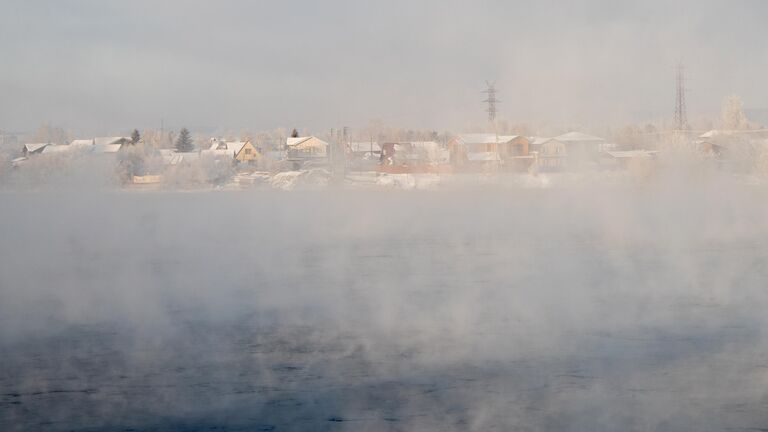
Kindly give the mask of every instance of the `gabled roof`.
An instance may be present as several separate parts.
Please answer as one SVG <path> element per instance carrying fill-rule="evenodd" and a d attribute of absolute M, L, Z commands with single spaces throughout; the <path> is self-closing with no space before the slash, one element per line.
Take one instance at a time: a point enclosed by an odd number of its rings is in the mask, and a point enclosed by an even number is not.
<path fill-rule="evenodd" d="M 49 145 L 49 143 L 28 143 L 24 145 L 24 149 L 29 153 L 42 152 L 42 151 L 45 147 Z"/>
<path fill-rule="evenodd" d="M 94 145 L 94 140 L 92 139 L 78 139 L 71 141 L 68 146 L 81 147 Z"/>
<path fill-rule="evenodd" d="M 553 138 L 559 141 L 568 143 L 569 142 L 604 142 L 604 139 L 587 134 L 579 132 L 570 132 Z"/>
<path fill-rule="evenodd" d="M 222 141 L 213 139 L 209 150 L 214 151 L 224 151 L 235 154 L 239 153 L 242 149 L 249 141 Z"/>
<path fill-rule="evenodd" d="M 45 147 L 42 151 L 43 154 L 64 153 L 73 150 L 73 148 L 68 145 L 50 145 Z"/>
<path fill-rule="evenodd" d="M 126 142 L 132 142 L 132 139 L 128 137 L 97 137 L 93 139 L 93 144 L 98 145 L 122 144 Z"/>
<path fill-rule="evenodd" d="M 322 140 L 314 136 L 310 136 L 306 137 L 297 137 L 295 138 L 291 137 L 287 138 L 286 144 L 290 147 L 295 147 L 303 144 L 310 141 L 310 140 L 314 140 L 317 144 L 322 145 L 328 147 L 329 144 Z"/>
<path fill-rule="evenodd" d="M 553 139 L 554 138 L 544 137 L 532 137 L 530 138 L 529 139 L 532 146 L 541 145 Z"/>
<path fill-rule="evenodd" d="M 349 142 L 349 149 L 353 152 L 377 152 L 381 151 L 381 147 L 378 142 Z"/>
<path fill-rule="evenodd" d="M 89 140 L 77 140 L 67 145 L 46 145 L 41 153 L 46 154 L 62 153 L 77 152 L 87 154 L 113 154 L 118 152 L 122 148 L 122 144 L 105 144 L 95 145 Z"/>
<path fill-rule="evenodd" d="M 78 140 L 88 143 L 71 143 L 67 145 L 48 145 L 42 150 L 42 154 L 64 153 L 75 152 L 84 153 L 88 153 L 92 151 L 94 146 L 92 145 L 90 140 Z"/>
<path fill-rule="evenodd" d="M 291 146 L 295 146 L 300 144 L 313 138 L 314 137 L 310 136 L 308 137 L 291 137 L 287 138 L 286 145 Z"/>
<path fill-rule="evenodd" d="M 458 135 L 458 139 L 465 145 L 478 145 L 485 144 L 506 143 L 518 137 L 517 135 L 499 135 L 492 133 L 472 133 L 468 134 L 462 134 Z"/>
<path fill-rule="evenodd" d="M 160 149 L 159 152 L 164 163 L 168 165 L 176 165 L 186 161 L 186 162 L 190 162 L 200 160 L 200 153 L 196 152 L 178 152 L 172 149 Z"/>

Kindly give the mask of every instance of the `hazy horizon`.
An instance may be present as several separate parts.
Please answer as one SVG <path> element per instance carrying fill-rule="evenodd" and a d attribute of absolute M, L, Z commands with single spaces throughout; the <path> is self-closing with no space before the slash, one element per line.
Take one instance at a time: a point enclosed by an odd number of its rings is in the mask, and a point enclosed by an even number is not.
<path fill-rule="evenodd" d="M 717 2 L 642 2 L 577 1 L 566 4 L 518 2 L 346 2 L 181 2 L 9 1 L 0 4 L 0 48 L 7 66 L 0 71 L 0 131 L 32 131 L 44 121 L 70 130 L 100 133 L 159 127 L 162 118 L 168 127 L 256 128 L 264 130 L 281 127 L 318 131 L 335 126 L 360 126 L 373 119 L 401 127 L 457 130 L 484 121 L 483 90 L 485 80 L 495 81 L 500 91 L 500 118 L 512 123 L 547 122 L 602 124 L 671 119 L 674 105 L 675 66 L 681 57 L 687 68 L 689 117 L 718 114 L 723 97 L 738 93 L 747 108 L 767 107 L 768 88 L 760 79 L 768 70 L 768 57 L 762 54 L 768 3 L 757 1 Z"/>

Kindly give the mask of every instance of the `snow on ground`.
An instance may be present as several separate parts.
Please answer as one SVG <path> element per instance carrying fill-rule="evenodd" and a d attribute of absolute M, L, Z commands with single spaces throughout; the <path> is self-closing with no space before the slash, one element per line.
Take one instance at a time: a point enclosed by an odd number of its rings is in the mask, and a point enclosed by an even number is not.
<path fill-rule="evenodd" d="M 305 171 L 290 171 L 277 173 L 271 178 L 270 185 L 272 188 L 284 190 L 305 189 L 322 189 L 327 187 L 330 181 L 331 175 L 329 171 L 322 169 L 314 169 Z"/>

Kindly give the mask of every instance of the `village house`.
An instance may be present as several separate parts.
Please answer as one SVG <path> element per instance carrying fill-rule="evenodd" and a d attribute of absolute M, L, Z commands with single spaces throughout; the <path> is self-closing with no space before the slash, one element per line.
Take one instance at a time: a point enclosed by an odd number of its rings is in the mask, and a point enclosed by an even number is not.
<path fill-rule="evenodd" d="M 22 149 L 22 153 L 23 157 L 27 157 L 34 154 L 41 154 L 43 151 L 50 143 L 29 143 L 24 145 Z"/>
<path fill-rule="evenodd" d="M 768 131 L 764 130 L 711 130 L 699 136 L 693 143 L 701 155 L 705 158 L 715 161 L 720 167 L 735 171 L 746 171 L 751 169 L 759 158 L 768 153 Z"/>
<path fill-rule="evenodd" d="M 206 150 L 202 151 L 203 156 L 207 156 L 229 158 L 238 163 L 252 163 L 258 161 L 261 155 L 251 141 L 228 141 L 220 140 L 216 138 L 212 138 L 210 147 Z"/>
<path fill-rule="evenodd" d="M 371 141 L 369 142 L 363 141 L 365 142 L 352 142 L 348 143 L 347 148 L 348 153 L 351 159 L 373 159 L 378 160 L 381 156 L 381 147 L 378 142 Z"/>
<path fill-rule="evenodd" d="M 380 163 L 382 151 L 381 150 L 381 146 L 378 142 L 370 141 L 363 141 L 361 142 L 349 142 L 346 146 L 346 158 L 349 168 L 353 170 L 375 170 Z"/>
<path fill-rule="evenodd" d="M 553 138 L 534 137 L 531 141 L 531 149 L 535 152 L 536 162 L 539 169 L 555 171 L 569 169 L 585 168 L 589 166 L 596 166 L 603 152 L 614 150 L 615 146 L 598 137 L 579 132 L 570 132 Z"/>
<path fill-rule="evenodd" d="M 93 145 L 99 146 L 102 145 L 120 145 L 133 144 L 132 138 L 128 137 L 97 137 L 93 139 Z"/>
<path fill-rule="evenodd" d="M 92 147 L 91 153 L 95 155 L 116 155 L 123 148 L 123 144 L 97 144 Z"/>
<path fill-rule="evenodd" d="M 328 157 L 329 149 L 329 145 L 328 143 L 313 136 L 306 137 L 288 137 L 286 143 L 286 147 L 288 152 L 287 157 L 290 159 L 311 159 L 324 158 Z"/>
<path fill-rule="evenodd" d="M 116 154 L 126 146 L 134 144 L 133 143 L 132 139 L 127 137 L 98 137 L 94 139 L 93 152 L 95 154 Z"/>
<path fill-rule="evenodd" d="M 201 152 L 178 152 L 173 149 L 159 149 L 158 152 L 162 161 L 164 166 L 179 166 L 195 164 L 199 162 L 201 158 Z"/>
<path fill-rule="evenodd" d="M 101 155 L 106 154 L 116 154 L 126 145 L 133 144 L 131 138 L 125 137 L 99 137 L 90 139 L 80 139 L 72 140 L 69 144 L 59 145 L 49 145 L 45 146 L 41 153 L 46 154 L 53 154 L 72 153 Z"/>
<path fill-rule="evenodd" d="M 452 139 L 448 144 L 453 163 L 458 166 L 466 165 L 469 161 L 481 159 L 486 160 L 500 161 L 498 143 L 498 135 L 489 133 L 476 133 L 472 134 L 461 134 Z M 478 155 L 483 155 L 483 157 L 478 157 Z"/>
<path fill-rule="evenodd" d="M 499 149 L 499 156 L 505 169 L 514 171 L 527 170 L 532 164 L 534 159 L 530 152 L 530 140 L 523 136 L 512 135 L 510 136 L 500 136 Z"/>
<path fill-rule="evenodd" d="M 566 144 L 554 138 L 537 138 L 535 141 L 536 155 L 538 168 L 547 171 L 557 171 L 565 169 L 567 165 L 567 155 Z"/>
<path fill-rule="evenodd" d="M 626 169 L 635 164 L 654 161 L 657 159 L 659 152 L 654 150 L 636 150 L 618 151 L 614 150 L 604 152 L 601 157 L 601 165 L 606 168 L 621 169 Z"/>
<path fill-rule="evenodd" d="M 433 141 L 414 141 L 412 142 L 395 142 L 385 143 L 382 148 L 381 163 L 380 171 L 395 173 L 404 173 L 445 172 L 449 170 L 450 166 L 450 155 L 449 151 Z"/>
<path fill-rule="evenodd" d="M 330 147 L 328 143 L 314 136 L 306 137 L 289 137 L 286 141 L 286 160 L 292 164 L 293 168 L 297 170 L 301 168 L 306 164 L 323 164 L 328 163 L 330 154 Z"/>
<path fill-rule="evenodd" d="M 526 137 L 514 135 L 499 135 L 492 133 L 473 133 L 471 134 L 460 134 L 449 142 L 449 148 L 453 163 L 458 167 L 470 170 L 493 170 L 503 167 L 511 170 L 526 169 L 533 161 L 533 157 L 530 153 L 530 140 Z"/>

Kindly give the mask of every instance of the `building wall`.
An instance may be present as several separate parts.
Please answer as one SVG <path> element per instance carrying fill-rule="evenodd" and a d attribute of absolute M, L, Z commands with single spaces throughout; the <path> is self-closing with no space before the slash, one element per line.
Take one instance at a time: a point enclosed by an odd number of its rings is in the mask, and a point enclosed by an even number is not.
<path fill-rule="evenodd" d="M 235 157 L 236 160 L 240 162 L 249 162 L 258 160 L 261 156 L 251 142 L 247 142 L 240 151 Z"/>
<path fill-rule="evenodd" d="M 295 146 L 291 146 L 289 149 L 310 154 L 317 157 L 327 156 L 328 152 L 328 146 L 325 142 L 315 137 L 313 137 Z"/>
<path fill-rule="evenodd" d="M 567 149 L 564 143 L 554 140 L 549 140 L 541 146 L 540 155 L 549 157 L 558 156 L 567 157 Z"/>
<path fill-rule="evenodd" d="M 523 156 L 528 156 L 530 153 L 530 142 L 526 137 L 519 136 L 507 142 L 499 144 L 499 151 L 502 158 L 506 157 Z"/>
<path fill-rule="evenodd" d="M 544 170 L 560 170 L 565 169 L 567 165 L 565 157 L 539 157 L 537 161 L 538 167 Z"/>

